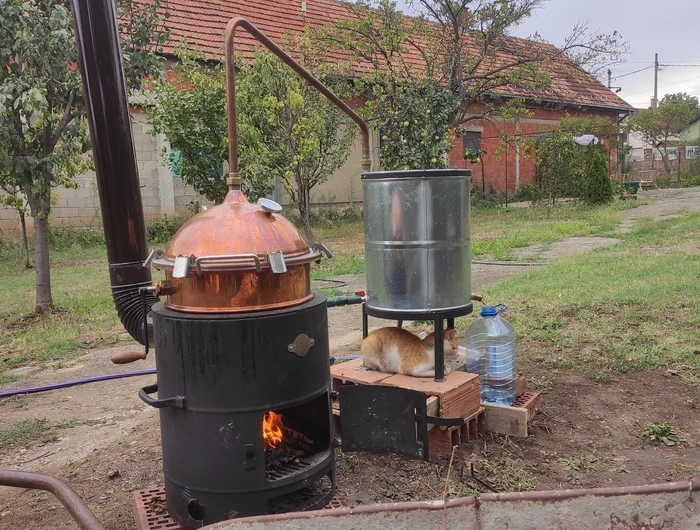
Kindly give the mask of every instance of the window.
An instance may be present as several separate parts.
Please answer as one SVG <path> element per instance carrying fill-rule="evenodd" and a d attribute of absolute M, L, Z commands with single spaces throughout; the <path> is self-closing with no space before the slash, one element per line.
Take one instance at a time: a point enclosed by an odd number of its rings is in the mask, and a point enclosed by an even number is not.
<path fill-rule="evenodd" d="M 181 157 L 180 153 L 176 150 L 171 149 L 169 155 L 171 166 L 171 173 L 173 178 L 182 178 L 181 171 Z"/>
<path fill-rule="evenodd" d="M 463 138 L 464 154 L 466 154 L 469 152 L 477 152 L 480 148 L 481 132 L 477 131 L 468 131 L 464 134 Z"/>

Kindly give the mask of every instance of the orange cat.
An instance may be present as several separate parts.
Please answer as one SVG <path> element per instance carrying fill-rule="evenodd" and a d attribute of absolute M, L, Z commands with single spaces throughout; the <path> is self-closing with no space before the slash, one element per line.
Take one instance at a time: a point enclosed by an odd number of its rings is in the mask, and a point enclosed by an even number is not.
<path fill-rule="evenodd" d="M 364 366 L 370 369 L 390 373 L 395 373 L 420 377 L 430 377 L 434 375 L 435 362 L 434 355 L 434 332 L 422 339 L 406 330 L 394 327 L 385 327 L 375 331 L 362 341 L 361 348 L 362 357 Z M 455 359 L 458 345 L 455 329 L 447 329 L 444 333 L 444 350 L 446 359 Z M 445 368 L 445 374 L 450 373 L 451 369 L 446 363 Z"/>

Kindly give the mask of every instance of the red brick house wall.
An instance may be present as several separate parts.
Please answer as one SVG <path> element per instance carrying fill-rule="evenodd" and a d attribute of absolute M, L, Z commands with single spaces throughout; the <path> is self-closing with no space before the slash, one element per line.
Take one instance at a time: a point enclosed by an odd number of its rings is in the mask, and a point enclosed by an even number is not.
<path fill-rule="evenodd" d="M 468 121 L 465 125 L 466 129 L 477 130 L 481 133 L 481 148 L 487 151 L 483 159 L 483 169 L 487 190 L 490 184 L 500 191 L 507 191 L 509 196 L 515 193 L 518 186 L 534 182 L 535 168 L 534 158 L 523 148 L 511 144 L 505 147 L 501 139 L 503 135 L 515 135 L 517 131 L 522 138 L 534 138 L 546 135 L 554 130 L 561 119 L 568 116 L 574 117 L 597 116 L 607 117 L 614 124 L 617 119 L 617 111 L 589 107 L 580 109 L 574 108 L 551 108 L 542 107 L 530 109 L 531 115 L 521 118 L 517 124 L 513 121 L 492 121 L 481 119 Z M 472 169 L 475 187 L 481 188 L 482 178 L 482 164 L 468 162 L 463 159 L 464 146 L 463 137 L 455 138 L 455 147 L 449 155 L 449 167 Z M 609 166 L 611 174 L 615 172 L 616 153 L 609 149 Z"/>

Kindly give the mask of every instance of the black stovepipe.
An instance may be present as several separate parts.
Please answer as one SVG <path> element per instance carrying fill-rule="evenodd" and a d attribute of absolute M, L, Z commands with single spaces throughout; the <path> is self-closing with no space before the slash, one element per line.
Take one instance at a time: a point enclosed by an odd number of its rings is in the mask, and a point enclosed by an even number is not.
<path fill-rule="evenodd" d="M 132 337 L 144 345 L 150 327 L 146 323 L 152 306 L 158 300 L 149 292 L 144 305 L 138 289 L 152 285 L 150 268 L 142 266 L 148 255 L 148 248 L 140 187 L 119 38 L 118 28 L 113 0 L 72 0 L 74 24 L 84 96 L 92 145 L 100 204 L 108 257 L 112 294 L 121 322 Z"/>

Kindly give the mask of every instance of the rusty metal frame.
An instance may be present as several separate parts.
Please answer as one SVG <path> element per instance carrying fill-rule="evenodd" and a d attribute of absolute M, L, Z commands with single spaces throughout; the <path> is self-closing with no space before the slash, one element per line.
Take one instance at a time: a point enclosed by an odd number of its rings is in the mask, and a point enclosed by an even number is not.
<path fill-rule="evenodd" d="M 205 530 L 226 530 L 247 528 L 253 528 L 252 524 L 274 523 L 287 521 L 303 526 L 305 521 L 311 521 L 318 518 L 328 518 L 328 528 L 332 528 L 332 519 L 361 515 L 383 514 L 388 517 L 392 514 L 411 512 L 420 513 L 451 510 L 457 508 L 473 508 L 477 513 L 490 505 L 496 507 L 501 503 L 531 503 L 545 505 L 587 497 L 597 498 L 630 497 L 660 494 L 678 494 L 687 492 L 690 501 L 694 500 L 690 496 L 694 493 L 700 491 L 700 476 L 688 481 L 647 485 L 643 486 L 610 487 L 591 489 L 578 489 L 501 493 L 487 493 L 476 496 L 459 498 L 447 502 L 439 501 L 417 501 L 398 503 L 387 503 L 329 510 L 259 516 L 221 522 L 205 527 Z M 634 526 L 634 528 L 653 528 L 646 526 Z"/>
<path fill-rule="evenodd" d="M 54 477 L 42 474 L 4 470 L 0 470 L 0 486 L 42 490 L 53 494 L 65 507 L 81 529 L 86 530 L 105 530 L 104 528 L 81 498 L 64 482 Z"/>
<path fill-rule="evenodd" d="M 229 186 L 240 187 L 240 180 L 238 160 L 237 127 L 237 120 L 235 96 L 235 79 L 234 42 L 236 28 L 242 27 L 251 35 L 333 103 L 338 107 L 360 127 L 362 147 L 362 166 L 364 170 L 369 170 L 371 165 L 370 157 L 369 130 L 367 125 L 363 119 L 335 94 L 284 51 L 273 41 L 249 21 L 241 17 L 237 17 L 230 20 L 227 26 L 225 36 L 226 48 L 225 52 L 227 87 L 227 106 L 229 149 Z"/>

